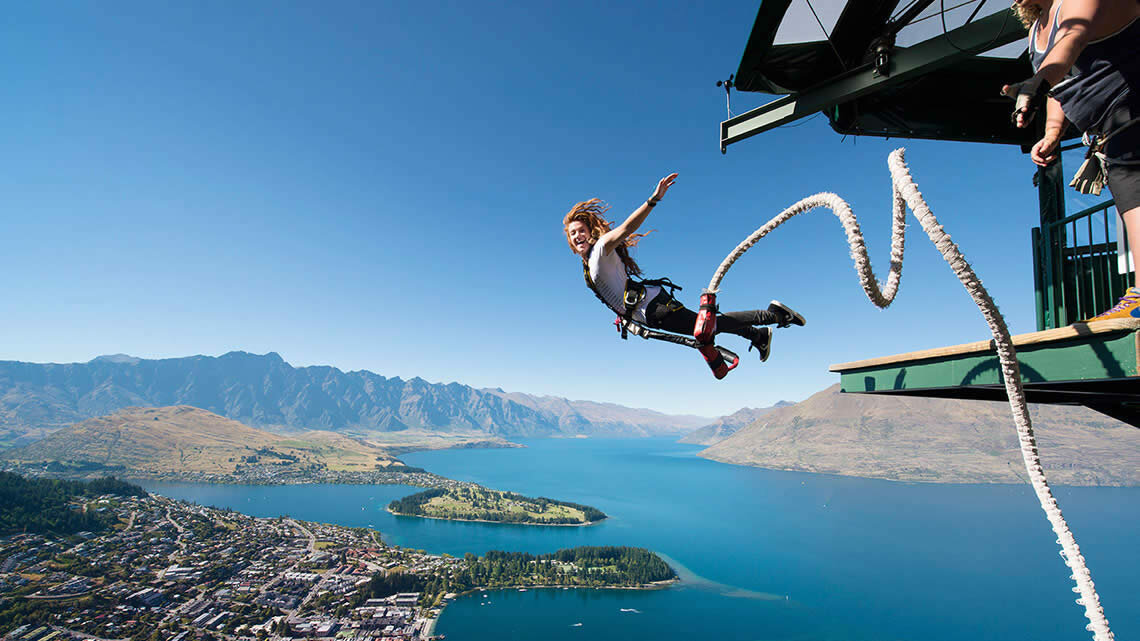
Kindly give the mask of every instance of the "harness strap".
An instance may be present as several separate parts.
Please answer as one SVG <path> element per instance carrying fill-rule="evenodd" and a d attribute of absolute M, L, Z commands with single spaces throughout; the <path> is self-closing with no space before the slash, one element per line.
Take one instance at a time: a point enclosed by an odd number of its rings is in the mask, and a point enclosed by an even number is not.
<path fill-rule="evenodd" d="M 643 299 L 648 286 L 657 286 L 668 289 L 671 298 L 673 291 L 683 289 L 666 278 L 643 280 L 627 275 L 627 285 L 623 297 L 624 312 L 617 317 L 615 324 L 623 339 L 627 339 L 629 332 L 644 339 L 652 339 L 664 341 L 697 349 L 702 355 L 716 379 L 722 379 L 739 365 L 739 358 L 737 354 L 725 348 L 712 344 L 712 336 L 715 332 L 715 295 L 703 295 L 701 309 L 707 325 L 711 317 L 711 324 L 706 332 L 708 336 L 707 340 L 703 340 L 699 337 L 684 336 L 651 329 L 633 320 L 633 312 Z M 609 303 L 604 299 L 590 276 L 588 263 L 583 262 L 583 274 L 586 285 L 603 304 L 610 308 Z"/>
<path fill-rule="evenodd" d="M 1074 175 L 1069 185 L 1080 193 L 1086 194 L 1099 195 L 1106 183 L 1107 177 L 1106 157 L 1103 151 L 1108 141 L 1121 132 L 1140 122 L 1140 118 L 1134 118 L 1105 135 L 1091 135 L 1087 132 L 1082 135 L 1082 142 L 1088 149 L 1083 162 Z"/>
<path fill-rule="evenodd" d="M 628 332 L 627 323 L 634 323 L 633 316 L 634 311 L 644 299 L 648 286 L 658 286 L 669 290 L 670 297 L 674 291 L 683 290 L 681 286 L 675 284 L 667 277 L 655 279 L 643 279 L 627 274 L 627 281 L 623 297 L 624 310 L 619 314 L 618 319 L 615 323 L 624 340 L 628 338 Z M 603 304 L 610 309 L 610 304 L 604 299 L 590 275 L 589 265 L 583 260 L 583 276 L 588 287 Z"/>

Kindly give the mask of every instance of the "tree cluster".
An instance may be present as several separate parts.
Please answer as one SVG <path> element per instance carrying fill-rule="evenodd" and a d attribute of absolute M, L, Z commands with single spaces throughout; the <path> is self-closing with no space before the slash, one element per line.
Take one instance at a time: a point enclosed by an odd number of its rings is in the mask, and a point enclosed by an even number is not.
<path fill-rule="evenodd" d="M 391 502 L 388 507 L 391 511 L 401 514 L 418 515 L 423 515 L 422 507 L 433 498 L 441 496 L 447 493 L 445 489 L 433 489 L 414 494 Z"/>
<path fill-rule="evenodd" d="M 560 550 L 554 553 L 540 555 L 518 552 L 488 551 L 483 557 L 465 556 L 465 569 L 450 579 L 447 587 L 452 591 L 460 591 L 479 586 L 498 587 L 519 585 L 598 586 L 636 586 L 676 578 L 675 572 L 659 557 L 650 551 L 642 548 L 608 546 L 604 547 L 581 547 Z"/>
<path fill-rule="evenodd" d="M 47 479 L 32 479 L 8 472 L 0 472 L 0 533 L 14 533 L 21 532 L 70 534 L 86 530 L 96 532 L 110 527 L 117 519 L 112 512 L 102 512 L 80 509 L 71 504 L 78 498 L 113 494 L 121 496 L 145 496 L 146 492 L 142 488 L 111 477 L 88 482 Z"/>
<path fill-rule="evenodd" d="M 424 576 L 406 572 L 392 572 L 390 573 L 376 573 L 370 581 L 368 589 L 369 598 L 384 598 L 397 593 L 420 592 L 424 591 L 427 580 Z"/>

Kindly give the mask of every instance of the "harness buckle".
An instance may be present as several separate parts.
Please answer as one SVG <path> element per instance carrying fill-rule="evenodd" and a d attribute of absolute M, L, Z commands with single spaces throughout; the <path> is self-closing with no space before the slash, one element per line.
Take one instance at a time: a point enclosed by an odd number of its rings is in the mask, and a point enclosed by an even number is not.
<path fill-rule="evenodd" d="M 627 340 L 628 336 L 628 331 L 626 326 L 625 319 L 621 316 L 617 316 L 614 322 L 615 327 L 618 332 L 623 340 Z"/>

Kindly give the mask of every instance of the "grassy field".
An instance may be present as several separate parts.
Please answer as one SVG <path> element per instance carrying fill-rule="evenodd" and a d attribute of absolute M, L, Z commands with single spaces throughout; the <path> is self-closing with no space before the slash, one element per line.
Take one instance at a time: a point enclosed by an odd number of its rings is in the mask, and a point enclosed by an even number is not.
<path fill-rule="evenodd" d="M 436 497 L 424 506 L 425 513 L 432 516 L 442 516 L 446 515 L 450 518 L 485 519 L 488 511 L 498 514 L 513 514 L 524 515 L 529 522 L 553 521 L 568 518 L 581 523 L 587 522 L 581 510 L 553 504 L 540 505 L 503 499 L 483 501 L 479 504 L 487 507 L 478 507 L 471 501 L 448 497 Z"/>

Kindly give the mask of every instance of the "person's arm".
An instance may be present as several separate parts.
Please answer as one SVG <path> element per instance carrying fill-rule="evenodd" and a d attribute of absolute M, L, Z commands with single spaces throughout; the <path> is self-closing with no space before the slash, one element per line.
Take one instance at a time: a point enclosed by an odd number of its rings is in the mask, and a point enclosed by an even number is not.
<path fill-rule="evenodd" d="M 1003 86 L 1003 93 L 1017 100 L 1015 123 L 1018 128 L 1027 127 L 1031 119 L 1032 104 L 1038 93 L 1043 93 L 1063 80 L 1069 72 L 1072 66 L 1091 38 L 1093 24 L 1103 11 L 1101 6 L 1106 0 L 1066 0 L 1059 10 L 1058 20 L 1058 30 L 1052 47 L 1034 76 L 1024 82 Z"/>
<path fill-rule="evenodd" d="M 1057 158 L 1057 150 L 1067 124 L 1066 119 L 1059 102 L 1055 99 L 1050 97 L 1047 102 L 1046 109 L 1046 119 L 1044 135 L 1032 148 L 1030 154 L 1034 163 L 1043 167 L 1053 163 Z"/>
<path fill-rule="evenodd" d="M 626 241 L 630 235 L 636 232 L 648 216 L 652 209 L 664 196 L 676 179 L 678 174 L 673 173 L 660 180 L 652 196 L 632 213 L 624 222 L 599 238 L 598 242 L 607 254 Z"/>
<path fill-rule="evenodd" d="M 1052 87 L 1063 80 L 1078 57 L 1090 40 L 1094 22 L 1102 11 L 1101 4 L 1107 0 L 1065 0 L 1060 9 L 1058 30 L 1053 47 L 1045 58 L 1036 75 L 1045 79 Z"/>

